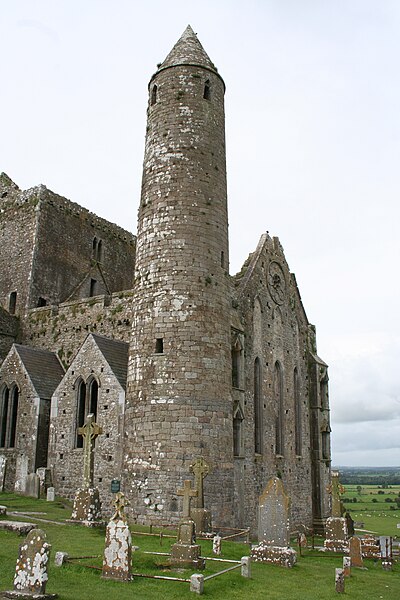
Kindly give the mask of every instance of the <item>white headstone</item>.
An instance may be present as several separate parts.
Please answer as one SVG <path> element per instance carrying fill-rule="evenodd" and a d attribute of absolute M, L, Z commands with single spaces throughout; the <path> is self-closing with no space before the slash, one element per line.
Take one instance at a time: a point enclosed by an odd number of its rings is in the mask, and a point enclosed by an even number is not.
<path fill-rule="evenodd" d="M 49 487 L 47 490 L 47 498 L 46 496 L 47 501 L 49 501 L 53 502 L 55 499 L 55 488 L 53 487 Z"/>

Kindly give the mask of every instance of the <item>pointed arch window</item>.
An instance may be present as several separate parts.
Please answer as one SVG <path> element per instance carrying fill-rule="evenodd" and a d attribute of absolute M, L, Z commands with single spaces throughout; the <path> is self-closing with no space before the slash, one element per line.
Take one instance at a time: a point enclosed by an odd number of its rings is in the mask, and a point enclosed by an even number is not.
<path fill-rule="evenodd" d="M 243 456 L 243 429 L 244 417 L 243 410 L 240 404 L 241 403 L 237 403 L 234 409 L 233 418 L 233 446 L 234 456 Z"/>
<path fill-rule="evenodd" d="M 78 384 L 77 391 L 77 410 L 76 433 L 76 448 L 83 448 L 83 437 L 78 433 L 78 429 L 84 425 L 86 413 L 86 385 L 84 381 L 80 380 Z"/>
<path fill-rule="evenodd" d="M 254 363 L 254 419 L 255 453 L 262 454 L 263 444 L 263 427 L 262 397 L 261 362 L 257 356 Z"/>
<path fill-rule="evenodd" d="M 16 384 L 13 384 L 10 388 L 4 384 L 0 398 L 1 403 L 0 408 L 0 447 L 7 448 L 13 448 L 15 447 L 17 423 L 19 396 L 19 390 Z"/>
<path fill-rule="evenodd" d="M 98 395 L 98 384 L 97 380 L 93 378 L 88 384 L 88 409 L 87 414 L 94 414 L 95 421 L 97 417 Z"/>
<path fill-rule="evenodd" d="M 76 439 L 75 446 L 78 448 L 83 448 L 83 437 L 78 432 L 79 428 L 84 425 L 88 414 L 94 414 L 95 420 L 97 419 L 99 392 L 99 384 L 95 377 L 91 376 L 86 382 L 81 378 L 79 379 L 76 387 L 77 391 L 76 428 Z"/>
<path fill-rule="evenodd" d="M 294 370 L 294 378 L 293 382 L 294 388 L 294 404 L 295 426 L 295 454 L 300 457 L 302 453 L 302 425 L 301 410 L 300 389 L 300 385 L 298 371 L 296 367 Z"/>
<path fill-rule="evenodd" d="M 243 374 L 243 343 L 242 341 L 243 335 L 237 334 L 232 337 L 231 353 L 232 367 L 232 387 L 237 388 L 242 388 Z"/>
<path fill-rule="evenodd" d="M 278 360 L 275 364 L 274 373 L 274 382 L 273 386 L 274 394 L 274 402 L 276 409 L 276 445 L 275 450 L 277 455 L 284 455 L 284 418 L 283 395 L 283 378 L 282 369 Z"/>

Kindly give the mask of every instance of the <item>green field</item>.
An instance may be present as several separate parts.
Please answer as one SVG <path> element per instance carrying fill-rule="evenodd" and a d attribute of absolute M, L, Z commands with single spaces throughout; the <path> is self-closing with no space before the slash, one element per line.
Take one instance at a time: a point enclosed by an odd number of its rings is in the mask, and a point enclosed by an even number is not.
<path fill-rule="evenodd" d="M 60 600 L 76 600 L 94 598 L 98 600 L 111 600 L 135 597 L 141 600 L 159 599 L 195 598 L 187 583 L 156 580 L 136 577 L 131 583 L 118 583 L 101 579 L 101 573 L 84 565 L 100 567 L 104 543 L 104 529 L 89 529 L 65 524 L 65 519 L 69 518 L 71 510 L 69 504 L 59 498 L 54 504 L 2 492 L 0 496 L 0 504 L 6 505 L 9 511 L 33 511 L 44 513 L 35 517 L 55 521 L 57 523 L 47 523 L 36 521 L 39 527 L 45 530 L 49 541 L 52 545 L 52 556 L 47 591 L 59 594 Z M 288 570 L 277 566 L 252 563 L 252 579 L 241 578 L 240 569 L 205 582 L 205 597 L 214 598 L 286 600 L 291 597 L 301 600 L 327 600 L 338 598 L 334 588 L 334 577 L 335 567 L 342 567 L 342 557 L 306 549 L 294 569 Z M 353 569 L 351 577 L 346 582 L 346 595 L 356 600 L 374 599 L 393 600 L 400 597 L 400 565 L 396 563 L 392 572 L 384 572 L 379 562 L 365 561 L 367 570 Z M 149 529 L 132 526 L 133 545 L 139 546 L 133 557 L 133 573 L 174 576 L 188 579 L 192 572 L 187 570 L 175 571 L 168 566 L 167 557 L 145 554 L 144 551 L 157 552 L 167 552 L 174 540 L 164 537 L 161 546 L 159 536 L 150 537 L 141 535 Z M 0 590 L 11 589 L 16 559 L 22 538 L 13 533 L 0 530 Z M 250 552 L 246 543 L 223 542 L 223 558 L 238 560 Z M 59 568 L 54 566 L 53 559 L 56 551 L 67 551 L 71 557 L 86 556 L 96 556 L 96 558 L 77 561 Z M 207 562 L 206 576 L 230 565 L 225 563 Z M 375 515 L 377 520 L 382 519 L 383 526 L 392 525 L 395 529 L 396 519 L 386 513 L 383 507 L 384 516 Z M 202 556 L 212 556 L 211 541 L 201 541 Z M 360 496 L 365 502 L 366 510 L 370 510 L 370 494 Z M 364 509 L 358 511 L 358 504 L 354 504 L 358 512 L 364 520 Z M 353 491 L 349 488 L 345 494 L 349 497 Z M 18 520 L 31 520 L 21 515 Z M 400 511 L 392 511 L 394 515 L 400 515 Z"/>
<path fill-rule="evenodd" d="M 376 485 L 345 485 L 345 491 L 342 497 L 343 504 L 355 521 L 364 522 L 366 530 L 383 535 L 400 536 L 400 529 L 397 529 L 397 523 L 400 523 L 400 510 L 396 502 L 400 492 L 400 485 L 394 485 L 383 489 Z M 356 502 L 352 501 L 355 497 Z M 361 490 L 356 488 L 361 487 Z"/>

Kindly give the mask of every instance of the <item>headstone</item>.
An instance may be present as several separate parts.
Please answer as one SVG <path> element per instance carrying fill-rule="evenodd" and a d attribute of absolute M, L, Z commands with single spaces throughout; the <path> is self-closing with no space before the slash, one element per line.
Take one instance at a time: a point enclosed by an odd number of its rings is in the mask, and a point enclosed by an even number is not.
<path fill-rule="evenodd" d="M 69 556 L 69 554 L 65 552 L 59 551 L 57 551 L 55 557 L 55 566 L 60 567 L 64 564 L 66 564 L 68 560 Z"/>
<path fill-rule="evenodd" d="M 25 454 L 17 455 L 16 467 L 16 471 L 14 489 L 16 492 L 23 493 L 25 492 L 26 480 L 28 473 L 28 467 L 29 459 Z"/>
<path fill-rule="evenodd" d="M 94 414 L 89 414 L 84 426 L 79 428 L 78 433 L 84 438 L 84 455 L 83 478 L 83 485 L 81 489 L 78 489 L 75 495 L 72 515 L 70 520 L 74 522 L 80 522 L 87 526 L 93 526 L 101 524 L 101 506 L 98 488 L 94 487 L 93 479 L 94 471 L 94 454 L 95 440 L 103 431 L 101 427 L 95 422 Z"/>
<path fill-rule="evenodd" d="M 39 476 L 35 473 L 31 473 L 26 476 L 26 481 L 25 486 L 24 495 L 35 498 L 40 498 L 40 481 Z"/>
<path fill-rule="evenodd" d="M 344 487 L 340 484 L 339 477 L 339 472 L 332 471 L 332 476 L 331 483 L 326 490 L 331 493 L 332 511 L 332 516 L 326 520 L 325 529 L 325 537 L 324 546 L 325 550 L 337 552 L 348 551 L 348 535 L 346 519 L 342 515 L 342 505 L 340 499 L 340 494 L 344 492 Z"/>
<path fill-rule="evenodd" d="M 347 556 L 346 556 L 344 557 L 343 558 L 343 569 L 344 575 L 345 577 L 349 577 L 351 573 L 351 557 Z"/>
<path fill-rule="evenodd" d="M 299 538 L 299 546 L 302 548 L 306 548 L 307 546 L 307 538 L 305 534 L 304 533 L 300 533 Z"/>
<path fill-rule="evenodd" d="M 251 558 L 248 556 L 246 556 L 241 558 L 241 574 L 242 576 L 247 578 L 251 578 Z"/>
<path fill-rule="evenodd" d="M 213 548 L 212 546 L 213 552 L 214 554 L 219 555 L 221 554 L 221 545 L 222 539 L 220 535 L 218 533 L 213 539 Z"/>
<path fill-rule="evenodd" d="M 206 510 L 204 506 L 204 480 L 210 471 L 210 468 L 206 461 L 201 457 L 199 457 L 190 465 L 190 469 L 193 473 L 195 478 L 195 488 L 198 493 L 191 507 L 191 515 L 190 515 L 195 523 L 196 534 L 211 532 L 211 515 L 210 511 Z"/>
<path fill-rule="evenodd" d="M 4 455 L 0 455 L 0 492 L 4 492 L 5 479 L 6 471 L 7 459 Z"/>
<path fill-rule="evenodd" d="M 340 593 L 344 593 L 345 589 L 345 584 L 344 573 L 343 569 L 339 568 L 335 568 L 335 588 L 336 592 Z"/>
<path fill-rule="evenodd" d="M 47 490 L 46 497 L 47 501 L 52 502 L 56 501 L 55 500 L 55 488 L 53 487 L 48 487 Z"/>
<path fill-rule="evenodd" d="M 204 590 L 204 576 L 201 574 L 193 574 L 190 578 L 190 591 L 196 593 L 200 595 L 202 595 Z"/>
<path fill-rule="evenodd" d="M 380 559 L 380 551 L 379 540 L 374 536 L 369 534 L 365 534 L 361 539 L 362 554 L 364 558 Z"/>
<path fill-rule="evenodd" d="M 102 577 L 107 579 L 111 579 L 121 581 L 130 581 L 132 578 L 131 570 L 132 566 L 132 545 L 131 536 L 124 509 L 129 503 L 122 492 L 118 492 L 114 501 L 115 511 L 106 529 L 106 536 L 103 560 Z"/>
<path fill-rule="evenodd" d="M 351 567 L 355 567 L 362 568 L 363 566 L 363 561 L 361 547 L 361 542 L 360 538 L 354 536 L 349 539 L 349 548 L 351 563 Z"/>
<path fill-rule="evenodd" d="M 177 542 L 171 548 L 171 556 L 170 561 L 173 566 L 179 566 L 203 569 L 205 565 L 204 559 L 200 557 L 201 547 L 195 543 L 196 539 L 195 534 L 195 525 L 193 520 L 190 515 L 190 502 L 192 498 L 197 496 L 197 490 L 191 488 L 191 484 L 190 480 L 184 480 L 184 487 L 177 490 L 177 494 L 183 497 L 183 513 L 182 518 L 178 526 L 178 537 Z"/>
<path fill-rule="evenodd" d="M 48 579 L 48 564 L 51 546 L 46 542 L 46 535 L 41 529 L 33 529 L 28 535 L 24 543 L 20 545 L 15 574 L 14 579 L 14 591 L 7 592 L 3 593 L 6 598 L 22 598 L 31 597 L 39 599 L 45 599 L 56 598 L 57 594 L 46 594 L 45 590 Z"/>
<path fill-rule="evenodd" d="M 296 562 L 297 556 L 295 551 L 289 547 L 290 540 L 289 519 L 289 498 L 285 492 L 282 481 L 278 477 L 274 477 L 269 480 L 264 491 L 259 500 L 258 515 L 258 531 L 259 541 L 258 545 L 254 546 L 251 551 L 251 556 L 255 561 L 268 562 L 281 565 L 287 567 L 292 567 Z"/>
<path fill-rule="evenodd" d="M 382 568 L 387 571 L 391 571 L 392 569 L 393 558 L 392 553 L 392 538 L 389 536 L 380 536 L 379 539 L 380 550 L 380 554 L 382 562 Z"/>
<path fill-rule="evenodd" d="M 40 482 L 40 497 L 46 498 L 47 489 L 52 486 L 52 474 L 51 469 L 45 468 L 46 467 L 41 467 L 35 470 L 39 478 Z"/>

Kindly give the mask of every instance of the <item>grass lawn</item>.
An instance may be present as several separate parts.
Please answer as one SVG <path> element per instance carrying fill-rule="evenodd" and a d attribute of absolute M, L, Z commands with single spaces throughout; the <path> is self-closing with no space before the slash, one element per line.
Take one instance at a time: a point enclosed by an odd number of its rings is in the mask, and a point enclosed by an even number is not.
<path fill-rule="evenodd" d="M 64 524 L 71 512 L 70 506 L 60 498 L 51 503 L 6 493 L 1 493 L 0 504 L 7 505 L 8 511 L 32 511 L 46 513 L 35 517 L 53 520 L 60 524 L 35 522 L 47 533 L 48 540 L 52 545 L 48 592 L 58 593 L 60 600 L 79 600 L 83 599 L 110 600 L 135 597 L 141 600 L 155 599 L 196 598 L 190 591 L 188 583 L 172 582 L 136 577 L 132 583 L 118 583 L 101 579 L 99 571 L 87 569 L 84 564 L 101 567 L 104 539 L 104 529 L 92 529 Z M 241 578 L 240 569 L 205 582 L 204 596 L 210 598 L 287 600 L 292 597 L 298 600 L 327 600 L 338 598 L 334 588 L 334 568 L 342 566 L 342 557 L 310 550 L 305 551 L 295 567 L 289 570 L 276 566 L 252 563 L 252 579 Z M 367 570 L 353 569 L 351 577 L 346 582 L 346 595 L 355 600 L 393 600 L 400 597 L 400 565 L 396 563 L 392 572 L 384 572 L 380 564 L 365 560 Z M 133 572 L 189 578 L 192 572 L 187 570 L 175 571 L 168 566 L 167 557 L 144 554 L 144 551 L 168 552 L 173 539 L 165 538 L 161 547 L 159 537 L 154 537 L 139 535 L 149 529 L 132 526 L 133 544 L 140 547 L 133 555 Z M 11 589 L 19 544 L 24 540 L 16 534 L 0 530 L 0 590 Z M 250 552 L 245 544 L 223 541 L 221 557 L 236 560 Z M 66 551 L 72 557 L 93 555 L 97 557 L 69 564 L 60 568 L 54 567 L 55 551 Z M 205 576 L 225 568 L 230 564 L 207 561 Z M 202 556 L 212 556 L 212 542 L 201 540 Z M 21 515 L 18 519 L 26 521 L 31 519 Z"/>

